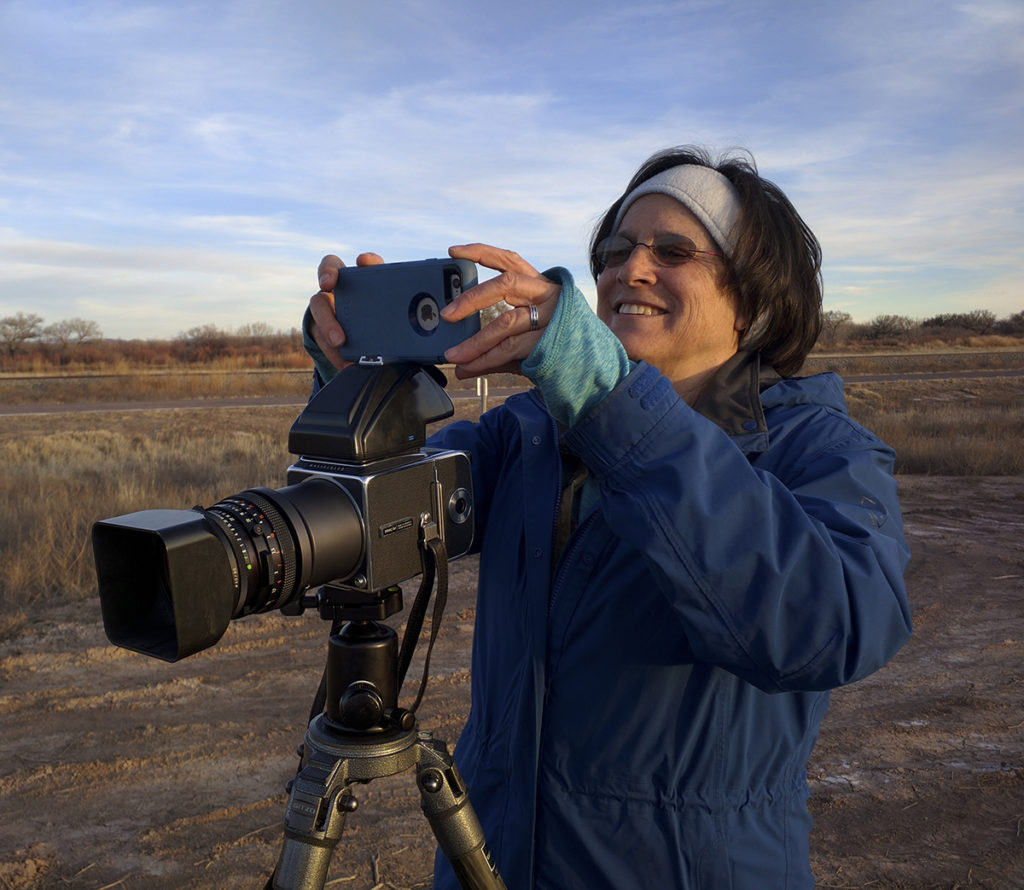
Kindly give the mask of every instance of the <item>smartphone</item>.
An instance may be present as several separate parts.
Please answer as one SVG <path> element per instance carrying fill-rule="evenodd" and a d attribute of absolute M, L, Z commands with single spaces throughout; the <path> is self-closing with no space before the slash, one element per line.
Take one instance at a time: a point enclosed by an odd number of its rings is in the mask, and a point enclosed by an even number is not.
<path fill-rule="evenodd" d="M 341 357 L 349 361 L 376 364 L 410 361 L 425 364 L 443 364 L 445 350 L 480 331 L 479 312 L 457 322 L 445 322 L 439 312 L 460 294 L 477 283 L 477 270 L 474 263 L 463 259 L 437 258 L 410 262 L 341 268 L 334 294 L 336 316 L 346 335 L 346 343 L 339 349 Z"/>

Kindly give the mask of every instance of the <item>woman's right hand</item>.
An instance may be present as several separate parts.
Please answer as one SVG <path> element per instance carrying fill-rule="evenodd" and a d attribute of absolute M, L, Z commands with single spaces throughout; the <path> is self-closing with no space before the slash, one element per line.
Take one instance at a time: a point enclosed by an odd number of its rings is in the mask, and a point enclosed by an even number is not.
<path fill-rule="evenodd" d="M 544 333 L 544 329 L 553 317 L 561 291 L 560 283 L 542 275 L 516 252 L 484 244 L 477 243 L 450 247 L 449 256 L 466 259 L 502 274 L 466 290 L 441 311 L 442 319 L 454 322 L 464 318 L 473 312 L 504 303 L 507 308 L 474 335 L 451 348 L 445 354 L 446 360 L 456 365 L 455 374 L 458 380 L 498 372 L 521 373 L 520 361 L 527 357 Z"/>
<path fill-rule="evenodd" d="M 309 332 L 325 356 L 333 366 L 341 370 L 353 363 L 341 359 L 338 349 L 346 342 L 345 334 L 336 317 L 333 291 L 337 284 L 338 270 L 345 266 L 344 262 L 336 255 L 327 255 L 320 262 L 317 272 L 320 290 L 310 298 L 309 309 L 312 322 Z M 383 264 L 384 260 L 376 253 L 363 253 L 356 257 L 356 266 L 366 266 Z"/>

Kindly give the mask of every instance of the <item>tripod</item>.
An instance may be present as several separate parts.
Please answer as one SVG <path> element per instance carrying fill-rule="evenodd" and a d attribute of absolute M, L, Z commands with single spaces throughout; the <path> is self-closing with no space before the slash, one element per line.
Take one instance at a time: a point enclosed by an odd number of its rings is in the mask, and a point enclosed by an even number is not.
<path fill-rule="evenodd" d="M 323 890 L 333 852 L 342 837 L 346 816 L 358 807 L 349 785 L 398 774 L 414 766 L 423 811 L 435 837 L 464 890 L 505 890 L 486 844 L 484 834 L 463 781 L 444 743 L 417 729 L 414 711 L 422 696 L 423 686 L 411 711 L 397 707 L 397 696 L 422 620 L 422 610 L 414 608 L 410 616 L 400 664 L 397 635 L 393 629 L 379 622 L 402 609 L 401 590 L 397 586 L 376 594 L 331 583 L 318 591 L 316 601 L 322 619 L 333 621 L 325 671 L 313 710 L 322 702 L 325 709 L 311 720 L 301 749 L 302 767 L 292 784 L 284 820 L 284 844 L 277 866 L 265 890 Z M 434 635 L 440 620 L 435 603 Z"/>

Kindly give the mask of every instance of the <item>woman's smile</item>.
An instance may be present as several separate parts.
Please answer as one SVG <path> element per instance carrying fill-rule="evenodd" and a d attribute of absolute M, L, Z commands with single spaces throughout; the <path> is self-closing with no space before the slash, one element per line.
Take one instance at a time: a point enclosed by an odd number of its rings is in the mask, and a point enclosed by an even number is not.
<path fill-rule="evenodd" d="M 616 307 L 615 312 L 620 315 L 643 316 L 654 316 L 666 314 L 665 310 L 648 304 L 625 302 Z"/>

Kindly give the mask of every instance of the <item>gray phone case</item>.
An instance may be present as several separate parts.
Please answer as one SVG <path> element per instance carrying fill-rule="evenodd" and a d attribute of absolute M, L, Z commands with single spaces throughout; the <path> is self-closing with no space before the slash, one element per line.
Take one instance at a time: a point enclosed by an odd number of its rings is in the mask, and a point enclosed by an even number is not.
<path fill-rule="evenodd" d="M 408 262 L 339 269 L 338 283 L 334 291 L 336 316 L 346 335 L 346 343 L 338 350 L 345 360 L 378 363 L 410 361 L 426 364 L 444 363 L 444 351 L 480 331 L 480 321 L 478 312 L 458 322 L 450 323 L 440 319 L 439 311 L 459 294 L 477 284 L 477 269 L 472 262 L 460 259 L 440 258 Z"/>

